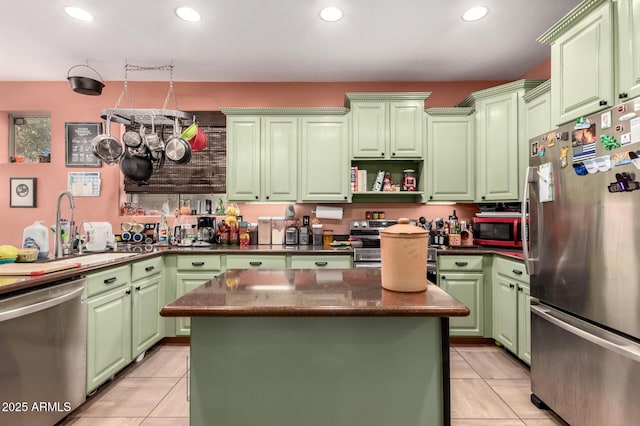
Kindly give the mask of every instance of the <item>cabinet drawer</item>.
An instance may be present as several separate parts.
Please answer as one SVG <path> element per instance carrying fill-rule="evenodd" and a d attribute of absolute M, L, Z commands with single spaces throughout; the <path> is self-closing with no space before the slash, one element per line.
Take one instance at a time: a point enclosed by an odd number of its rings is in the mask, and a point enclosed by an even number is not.
<path fill-rule="evenodd" d="M 501 275 L 507 278 L 515 280 L 529 285 L 529 276 L 527 275 L 524 263 L 506 259 L 496 256 L 493 263 L 493 272 Z"/>
<path fill-rule="evenodd" d="M 437 257 L 438 265 L 438 271 L 482 271 L 483 267 L 482 256 L 441 256 L 443 255 Z"/>
<path fill-rule="evenodd" d="M 163 262 L 162 257 L 157 257 L 155 258 L 146 260 L 135 263 L 131 265 L 131 278 L 132 282 L 138 281 L 138 280 L 158 274 L 162 272 L 162 266 Z"/>
<path fill-rule="evenodd" d="M 131 274 L 129 265 L 122 266 L 113 268 L 87 276 L 87 296 L 89 297 L 130 283 Z"/>
<path fill-rule="evenodd" d="M 316 269 L 316 268 L 329 269 L 348 269 L 352 267 L 352 256 L 335 256 L 331 255 L 319 256 L 295 255 L 291 257 L 291 268 Z"/>
<path fill-rule="evenodd" d="M 221 267 L 220 255 L 203 256 L 197 255 L 182 255 L 178 257 L 177 264 L 177 269 L 180 270 L 194 271 L 209 270 L 219 271 Z"/>
<path fill-rule="evenodd" d="M 229 255 L 227 258 L 227 269 L 248 269 L 253 268 L 270 269 L 281 269 L 286 267 L 286 259 L 284 255 Z"/>

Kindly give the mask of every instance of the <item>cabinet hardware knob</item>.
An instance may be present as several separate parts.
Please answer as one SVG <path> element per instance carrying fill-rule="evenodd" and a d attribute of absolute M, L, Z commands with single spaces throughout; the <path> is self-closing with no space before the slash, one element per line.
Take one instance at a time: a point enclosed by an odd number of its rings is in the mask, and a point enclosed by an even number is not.
<path fill-rule="evenodd" d="M 136 286 L 135 288 L 138 292 L 139 290 L 140 292 L 141 288 L 140 286 Z"/>
<path fill-rule="evenodd" d="M 144 269 L 146 270 L 144 271 L 149 272 L 155 269 L 155 267 L 153 266 L 149 266 Z"/>
<path fill-rule="evenodd" d="M 192 266 L 196 267 L 197 266 L 202 266 L 206 263 L 202 261 L 198 261 L 200 262 L 191 262 Z"/>
<path fill-rule="evenodd" d="M 523 288 L 519 286 L 518 287 L 518 291 L 522 292 L 523 290 Z"/>
<path fill-rule="evenodd" d="M 517 275 L 522 275 L 523 272 L 522 271 L 513 269 L 512 272 Z"/>
<path fill-rule="evenodd" d="M 384 157 L 384 152 L 381 152 L 381 156 Z"/>
<path fill-rule="evenodd" d="M 441 278 L 442 280 L 446 279 L 446 276 L 442 276 Z"/>
<path fill-rule="evenodd" d="M 323 262 L 317 261 L 315 263 L 316 266 L 327 266 L 328 262 L 324 261 Z"/>
<path fill-rule="evenodd" d="M 127 289 L 125 293 L 128 295 L 132 294 L 131 293 L 131 290 L 129 289 Z"/>
<path fill-rule="evenodd" d="M 599 105 L 602 106 L 606 106 L 608 102 L 605 100 L 600 100 Z"/>
<path fill-rule="evenodd" d="M 349 198 L 346 196 L 344 196 L 344 200 L 347 200 Z"/>
<path fill-rule="evenodd" d="M 515 288 L 515 285 L 513 283 L 509 283 L 509 288 Z"/>
<path fill-rule="evenodd" d="M 263 262 L 259 261 L 251 261 L 248 263 L 252 266 L 258 266 L 262 265 Z"/>
<path fill-rule="evenodd" d="M 622 92 L 618 95 L 619 99 L 623 99 L 628 97 L 628 94 L 626 92 Z"/>
<path fill-rule="evenodd" d="M 487 198 L 483 195 L 482 197 L 481 195 L 481 199 L 484 200 Z"/>
<path fill-rule="evenodd" d="M 259 197 L 257 194 L 255 197 L 256 200 L 260 198 Z"/>
<path fill-rule="evenodd" d="M 392 152 L 392 156 L 395 156 L 397 154 L 394 152 Z"/>
<path fill-rule="evenodd" d="M 117 279 L 117 277 L 112 277 L 107 279 L 103 280 L 104 284 L 110 284 L 114 283 Z"/>
<path fill-rule="evenodd" d="M 468 262 L 457 261 L 456 260 L 455 265 L 460 267 L 467 266 L 468 264 Z"/>
<path fill-rule="evenodd" d="M 432 197 L 430 194 L 429 199 L 433 199 L 433 195 Z"/>
<path fill-rule="evenodd" d="M 264 197 L 268 200 L 269 198 L 269 196 Z"/>

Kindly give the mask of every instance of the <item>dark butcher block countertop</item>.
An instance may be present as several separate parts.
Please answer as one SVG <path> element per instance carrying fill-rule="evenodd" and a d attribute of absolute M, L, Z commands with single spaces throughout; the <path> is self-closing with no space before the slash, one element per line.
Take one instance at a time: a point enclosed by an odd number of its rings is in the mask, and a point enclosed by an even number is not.
<path fill-rule="evenodd" d="M 160 315 L 173 317 L 198 316 L 405 316 L 423 316 L 440 317 L 467 316 L 470 309 L 430 282 L 426 291 L 407 293 L 390 291 L 382 288 L 379 269 L 340 269 L 322 270 L 302 269 L 276 270 L 229 270 L 177 299 L 162 309 Z"/>

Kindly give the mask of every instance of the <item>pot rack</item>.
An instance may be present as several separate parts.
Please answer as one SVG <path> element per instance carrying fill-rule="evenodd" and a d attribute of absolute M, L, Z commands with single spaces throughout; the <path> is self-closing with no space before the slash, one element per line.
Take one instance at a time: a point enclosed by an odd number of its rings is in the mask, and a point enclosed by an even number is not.
<path fill-rule="evenodd" d="M 125 64 L 124 82 L 123 89 L 116 103 L 115 107 L 101 110 L 101 118 L 109 121 L 127 125 L 143 125 L 147 126 L 152 124 L 173 126 L 177 123 L 181 126 L 187 126 L 195 122 L 195 116 L 182 111 L 178 110 L 177 102 L 173 86 L 173 70 L 174 66 L 172 64 L 153 67 Z M 142 109 L 136 108 L 128 88 L 128 71 L 169 71 L 169 88 L 161 109 Z M 120 108 L 120 104 L 125 96 L 130 104 L 131 108 Z M 175 109 L 166 109 L 170 99 L 173 99 Z"/>

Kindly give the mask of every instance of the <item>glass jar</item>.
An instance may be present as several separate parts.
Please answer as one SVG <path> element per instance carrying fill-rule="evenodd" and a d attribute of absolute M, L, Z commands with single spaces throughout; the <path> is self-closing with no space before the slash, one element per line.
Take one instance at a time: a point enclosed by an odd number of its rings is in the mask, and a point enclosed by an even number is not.
<path fill-rule="evenodd" d="M 273 217 L 271 221 L 271 245 L 284 245 L 285 223 L 285 217 Z"/>
<path fill-rule="evenodd" d="M 239 243 L 240 247 L 248 247 L 250 243 L 249 224 L 248 222 L 243 221 L 239 223 Z"/>
<path fill-rule="evenodd" d="M 229 243 L 231 245 L 239 245 L 239 228 L 236 226 L 232 226 L 231 228 L 230 226 Z"/>
<path fill-rule="evenodd" d="M 271 225 L 271 217 L 266 217 L 258 217 L 258 244 L 262 245 L 265 244 L 271 244 L 271 232 L 272 234 Z"/>

